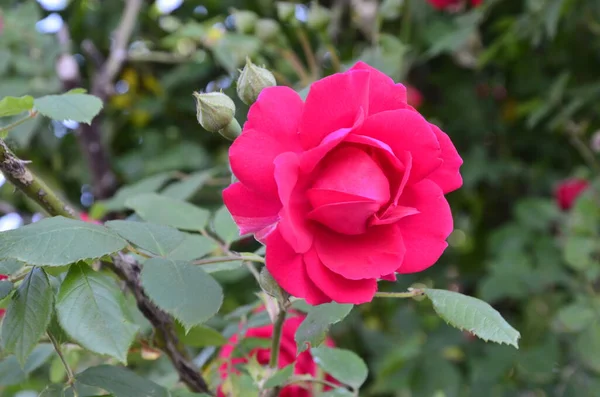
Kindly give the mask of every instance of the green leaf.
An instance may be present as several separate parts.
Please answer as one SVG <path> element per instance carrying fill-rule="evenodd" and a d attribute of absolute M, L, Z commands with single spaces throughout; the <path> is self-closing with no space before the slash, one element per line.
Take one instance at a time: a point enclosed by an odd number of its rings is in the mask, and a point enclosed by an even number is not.
<path fill-rule="evenodd" d="M 309 347 L 316 347 L 325 341 L 326 335 L 331 325 L 337 323 L 345 318 L 353 308 L 353 304 L 338 304 L 334 302 L 312 307 L 304 320 L 297 330 L 295 336 L 295 340 L 297 344 L 298 354 L 304 351 Z"/>
<path fill-rule="evenodd" d="M 583 364 L 591 370 L 593 370 L 596 374 L 600 374 L 600 323 L 596 322 L 586 328 L 582 333 L 578 335 L 575 344 L 575 351 Z"/>
<path fill-rule="evenodd" d="M 179 320 L 188 331 L 193 326 L 203 323 L 218 312 L 223 300 L 223 293 L 220 285 L 209 275 L 199 267 L 186 262 L 159 258 L 152 258 L 145 262 L 140 276 L 143 287 L 151 300 L 155 302 L 158 306 Z"/>
<path fill-rule="evenodd" d="M 194 347 L 221 346 L 227 343 L 227 339 L 219 332 L 212 328 L 202 325 L 194 326 L 186 332 L 184 328 L 177 322 L 175 329 L 179 339 L 183 344 Z"/>
<path fill-rule="evenodd" d="M 335 389 L 334 389 L 318 395 L 320 397 L 350 397 L 355 396 L 355 394 L 348 390 L 344 388 L 337 388 Z"/>
<path fill-rule="evenodd" d="M 66 92 L 66 94 L 83 94 L 87 93 L 87 89 L 83 88 L 74 88 Z"/>
<path fill-rule="evenodd" d="M 583 270 L 592 266 L 596 263 L 594 256 L 599 250 L 597 239 L 594 237 L 585 237 L 576 235 L 567 237 L 563 253 L 565 261 L 575 270 Z"/>
<path fill-rule="evenodd" d="M 560 309 L 556 315 L 553 325 L 557 330 L 565 332 L 579 332 L 584 330 L 592 323 L 596 316 L 594 310 L 589 306 L 581 304 L 571 304 Z"/>
<path fill-rule="evenodd" d="M 218 246 L 215 241 L 209 238 L 196 234 L 183 233 L 185 237 L 183 241 L 166 255 L 169 259 L 189 261 L 200 258 L 218 248 Z M 210 272 L 204 267 L 203 265 L 203 270 Z"/>
<path fill-rule="evenodd" d="M 0 233 L 0 258 L 7 258 L 19 260 L 30 265 L 47 266 L 61 266 L 87 259 L 95 259 L 120 250 L 126 247 L 127 242 L 120 237 L 114 232 L 102 226 L 59 216 L 45 219 L 38 222 L 12 230 Z"/>
<path fill-rule="evenodd" d="M 171 177 L 169 173 L 161 173 L 141 180 L 134 184 L 129 185 L 119 189 L 111 199 L 99 202 L 97 205 L 108 211 L 118 211 L 126 209 L 125 203 L 128 199 L 144 193 L 151 193 L 156 191 L 162 187 Z"/>
<path fill-rule="evenodd" d="M 0 100 L 0 117 L 13 116 L 32 109 L 34 105 L 34 97 L 26 95 L 28 96 L 17 97 L 13 97 L 9 96 L 5 97 Z"/>
<path fill-rule="evenodd" d="M 210 274 L 225 271 L 230 271 L 240 269 L 243 263 L 241 260 L 239 261 L 223 262 L 211 264 L 203 265 L 201 266 L 204 271 Z"/>
<path fill-rule="evenodd" d="M 180 229 L 196 231 L 204 228 L 208 219 L 209 215 L 208 211 L 193 205 L 187 202 L 156 194 L 148 193 L 131 198 L 126 201 L 126 206 L 132 209 L 141 217 L 147 221 L 170 226 Z"/>
<path fill-rule="evenodd" d="M 12 355 L 0 361 L 0 386 L 6 386 L 19 384 L 25 380 L 29 374 L 40 367 L 51 357 L 54 352 L 54 347 L 50 344 L 38 344 L 31 353 L 23 366 L 17 360 L 16 356 Z"/>
<path fill-rule="evenodd" d="M 44 334 L 52 316 L 53 301 L 54 295 L 47 276 L 41 268 L 34 268 L 26 277 L 19 286 L 9 305 L 2 323 L 2 332 L 1 336 L 2 348 L 7 352 L 15 354 L 20 363 L 24 364 L 27 358 L 37 344 L 40 338 Z"/>
<path fill-rule="evenodd" d="M 120 220 L 106 222 L 105 226 L 115 231 L 122 237 L 129 241 L 136 246 L 147 251 L 157 255 L 165 256 L 182 244 L 186 237 L 183 233 L 174 228 L 167 226 L 144 222 L 125 221 Z"/>
<path fill-rule="evenodd" d="M 107 275 L 93 270 L 87 265 L 79 263 L 72 266 L 62 284 L 58 295 L 56 307 L 58 319 L 61 326 L 69 335 L 73 339 L 87 349 L 96 353 L 113 357 L 124 363 L 126 362 L 128 350 L 138 329 L 136 325 L 132 324 L 126 320 L 126 316 L 119 301 L 121 294 L 113 279 Z"/>
<path fill-rule="evenodd" d="M 9 260 L 1 260 L 0 263 L 0 274 L 5 275 L 11 275 L 15 273 L 25 266 L 25 264 L 19 261 L 11 259 L 7 259 Z"/>
<path fill-rule="evenodd" d="M 225 243 L 229 244 L 240 237 L 239 230 L 238 226 L 235 223 L 231 215 L 225 206 L 222 206 L 215 214 L 212 222 L 213 224 L 213 229 L 216 233 Z"/>
<path fill-rule="evenodd" d="M 368 368 L 362 359 L 352 351 L 341 349 L 321 346 L 310 350 L 315 362 L 320 367 L 327 373 L 339 381 L 352 387 L 357 390 L 366 380 L 368 375 Z"/>
<path fill-rule="evenodd" d="M 272 375 L 268 380 L 264 383 L 263 388 L 271 388 L 283 385 L 292 375 L 294 371 L 295 363 L 293 363 L 286 366 Z"/>
<path fill-rule="evenodd" d="M 14 287 L 13 283 L 7 280 L 1 280 L 0 283 L 0 300 L 3 299 L 8 296 Z"/>
<path fill-rule="evenodd" d="M 37 111 L 41 114 L 52 119 L 61 121 L 66 120 L 71 120 L 84 123 L 91 124 L 92 119 L 99 113 L 103 106 L 102 101 L 98 98 L 92 95 L 77 93 L 67 93 L 60 95 L 49 95 L 35 99 L 33 104 Z"/>
<path fill-rule="evenodd" d="M 482 339 L 499 343 L 506 343 L 518 348 L 518 340 L 520 337 L 520 333 L 504 320 L 498 311 L 485 302 L 478 299 L 455 292 L 445 290 L 433 289 L 424 289 L 426 296 L 430 299 L 437 314 L 451 325 L 462 330 L 467 330 Z"/>
<path fill-rule="evenodd" d="M 181 200 L 187 200 L 193 196 L 205 183 L 210 177 L 211 173 L 206 171 L 202 171 L 190 175 L 181 181 L 175 182 L 166 187 L 161 193 L 161 195 Z"/>
<path fill-rule="evenodd" d="M 170 395 L 167 389 L 147 379 L 141 377 L 127 368 L 105 365 L 92 367 L 77 375 L 76 379 L 83 384 L 100 388 L 111 393 L 116 397 L 169 397 Z"/>

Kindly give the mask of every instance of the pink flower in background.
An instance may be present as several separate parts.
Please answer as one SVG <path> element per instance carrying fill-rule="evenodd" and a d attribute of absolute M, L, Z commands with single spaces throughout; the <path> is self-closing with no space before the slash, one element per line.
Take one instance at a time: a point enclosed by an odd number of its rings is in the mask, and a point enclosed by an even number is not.
<path fill-rule="evenodd" d="M 576 200 L 583 191 L 586 190 L 589 185 L 588 181 L 584 179 L 570 179 L 560 183 L 557 188 L 555 194 L 557 203 L 559 207 L 563 210 L 569 210 L 573 205 Z"/>
<path fill-rule="evenodd" d="M 422 105 L 423 101 L 423 97 L 420 91 L 412 86 L 408 85 L 406 86 L 407 96 L 407 103 L 414 108 L 417 109 Z"/>
<path fill-rule="evenodd" d="M 0 274 L 0 281 L 8 279 L 8 276 L 3 274 Z M 0 319 L 5 313 L 5 309 L 1 309 L 0 307 Z"/>
<path fill-rule="evenodd" d="M 271 87 L 264 90 L 250 109 L 242 134 L 236 139 L 229 151 L 231 168 L 238 180 L 223 192 L 224 201 L 243 235 L 250 232 L 266 245 L 266 266 L 277 282 L 291 295 L 303 298 L 313 305 L 332 301 L 357 304 L 371 301 L 376 291 L 378 279 L 395 280 L 395 273 L 412 273 L 424 270 L 436 262 L 447 246 L 446 239 L 453 229 L 452 215 L 444 194 L 452 191 L 463 185 L 459 169 L 462 161 L 448 135 L 422 117 L 407 101 L 406 88 L 361 61 L 345 73 L 338 73 L 313 83 L 305 102 L 289 87 Z"/>
<path fill-rule="evenodd" d="M 96 220 L 90 218 L 88 214 L 84 212 L 83 211 L 80 215 L 80 218 L 82 221 L 101 225 L 102 223 Z"/>
<path fill-rule="evenodd" d="M 296 331 L 302 322 L 304 316 L 296 316 L 286 319 L 284 324 L 282 333 L 278 367 L 282 368 L 290 364 L 295 362 L 295 367 L 294 374 L 299 375 L 316 375 L 317 371 L 317 367 L 309 351 L 305 351 L 296 357 L 296 343 L 294 338 Z M 238 342 L 237 335 L 234 335 L 222 349 L 219 354 L 219 358 L 224 361 L 219 370 L 221 379 L 226 379 L 232 373 L 240 373 L 234 366 L 248 362 L 248 357 L 232 358 L 232 354 Z M 273 324 L 270 325 L 248 329 L 245 335 L 246 338 L 254 338 L 271 339 L 273 334 Z M 290 385 L 282 389 L 279 396 L 284 397 L 309 397 L 313 395 L 310 391 L 298 385 Z M 258 362 L 263 365 L 268 365 L 271 350 L 267 348 L 255 348 L 249 354 L 249 356 L 256 356 Z M 329 338 L 325 342 L 325 346 L 334 347 L 333 341 Z M 225 396 L 223 390 L 219 389 L 218 396 Z M 327 380 L 335 383 L 334 379 L 327 375 Z"/>
<path fill-rule="evenodd" d="M 440 10 L 449 8 L 459 6 L 464 3 L 466 3 L 466 0 L 428 0 L 429 3 L 435 8 Z M 476 7 L 482 4 L 483 0 L 471 0 L 470 2 L 471 6 Z"/>

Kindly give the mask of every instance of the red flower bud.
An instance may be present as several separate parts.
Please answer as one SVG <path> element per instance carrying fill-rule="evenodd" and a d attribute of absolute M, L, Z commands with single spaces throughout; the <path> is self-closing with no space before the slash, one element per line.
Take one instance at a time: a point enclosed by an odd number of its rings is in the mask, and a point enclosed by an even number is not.
<path fill-rule="evenodd" d="M 570 179 L 560 183 L 557 188 L 555 194 L 556 200 L 559 207 L 563 210 L 569 210 L 573 205 L 576 200 L 583 191 L 589 186 L 589 182 L 583 179 Z"/>

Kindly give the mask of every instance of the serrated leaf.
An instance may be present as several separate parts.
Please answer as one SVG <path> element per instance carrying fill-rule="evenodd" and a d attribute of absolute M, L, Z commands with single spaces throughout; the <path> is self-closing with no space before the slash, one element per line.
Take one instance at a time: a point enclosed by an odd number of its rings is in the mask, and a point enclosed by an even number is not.
<path fill-rule="evenodd" d="M 271 388 L 283 385 L 292 375 L 294 371 L 295 362 L 284 367 L 275 373 L 264 383 L 263 388 Z"/>
<path fill-rule="evenodd" d="M 181 260 L 188 261 L 200 258 L 218 248 L 218 246 L 215 241 L 206 237 L 196 234 L 183 233 L 185 237 L 183 241 L 176 247 L 171 250 L 166 256 L 167 258 L 175 260 Z M 203 270 L 209 272 L 203 265 Z"/>
<path fill-rule="evenodd" d="M 0 102 L 0 117 L 13 116 L 32 109 L 34 105 L 34 98 L 31 96 L 14 97 L 8 96 L 1 99 Z"/>
<path fill-rule="evenodd" d="M 186 200 L 192 197 L 205 183 L 210 177 L 211 173 L 207 171 L 202 171 L 190 175 L 181 181 L 175 182 L 166 187 L 161 193 L 161 195 L 181 200 Z"/>
<path fill-rule="evenodd" d="M 21 262 L 13 259 L 9 259 L 7 260 L 1 260 L 0 263 L 0 274 L 7 275 L 11 275 L 15 273 L 24 267 L 24 263 Z"/>
<path fill-rule="evenodd" d="M 76 376 L 77 381 L 83 384 L 100 388 L 111 393 L 116 397 L 169 397 L 170 395 L 167 389 L 147 379 L 143 378 L 130 370 L 126 368 L 107 365 L 102 365 L 89 368 Z"/>
<path fill-rule="evenodd" d="M 433 289 L 424 289 L 425 295 L 432 301 L 434 309 L 438 314 L 441 317 L 451 325 L 462 330 L 467 330 L 482 339 L 499 343 L 506 343 L 518 348 L 518 340 L 520 337 L 520 333 L 507 323 L 498 311 L 497 311 L 487 303 L 478 299 L 455 292 L 445 290 Z"/>
<path fill-rule="evenodd" d="M 41 114 L 52 119 L 60 121 L 69 120 L 90 124 L 94 117 L 99 113 L 103 106 L 102 100 L 92 95 L 77 93 L 67 93 L 60 95 L 49 95 L 35 99 L 33 103 L 36 110 Z"/>
<path fill-rule="evenodd" d="M 239 229 L 228 210 L 225 206 L 222 206 L 215 214 L 212 222 L 214 231 L 225 243 L 229 244 L 234 241 L 240 237 L 239 233 Z"/>
<path fill-rule="evenodd" d="M 209 217 L 209 212 L 205 210 L 187 202 L 152 193 L 135 196 L 126 201 L 126 206 L 132 209 L 141 217 L 146 221 L 171 226 L 179 229 L 195 231 L 203 229 Z"/>
<path fill-rule="evenodd" d="M 227 343 L 227 339 L 219 332 L 212 328 L 202 325 L 195 326 L 187 331 L 178 323 L 176 323 L 175 331 L 176 331 L 178 338 L 182 343 L 188 346 L 196 347 L 217 346 L 221 346 Z"/>
<path fill-rule="evenodd" d="M 97 205 L 103 207 L 108 211 L 118 211 L 126 209 L 125 203 L 128 199 L 144 193 L 149 193 L 154 192 L 161 188 L 171 177 L 169 173 L 161 173 L 141 180 L 136 183 L 122 187 L 115 194 L 112 198 L 104 201 L 100 201 Z"/>
<path fill-rule="evenodd" d="M 13 283 L 7 280 L 1 280 L 0 283 L 0 300 L 3 299 L 8 296 L 14 287 Z"/>
<path fill-rule="evenodd" d="M 311 353 L 316 364 L 333 377 L 339 381 L 352 387 L 357 390 L 366 380 L 368 375 L 368 369 L 364 361 L 352 351 L 341 349 L 321 346 L 316 348 L 311 348 Z"/>
<path fill-rule="evenodd" d="M 14 355 L 9 356 L 0 361 L 0 386 L 6 386 L 18 384 L 24 381 L 30 373 L 42 366 L 51 356 L 54 352 L 54 347 L 50 344 L 40 344 L 35 347 L 22 367 Z"/>
<path fill-rule="evenodd" d="M 73 339 L 87 349 L 96 353 L 113 357 L 124 363 L 126 362 L 128 350 L 139 327 L 127 321 L 119 300 L 121 293 L 113 279 L 107 275 L 93 270 L 87 265 L 79 263 L 72 266 L 61 286 L 57 299 L 56 309 L 59 322 L 61 326 L 69 335 Z"/>
<path fill-rule="evenodd" d="M 87 259 L 95 259 L 118 251 L 126 247 L 127 242 L 112 231 L 102 226 L 59 216 L 45 219 L 38 222 L 12 230 L 0 233 L 0 258 L 8 258 L 21 261 L 30 265 L 45 266 L 61 266 Z"/>
<path fill-rule="evenodd" d="M 51 319 L 54 295 L 47 276 L 41 268 L 34 268 L 26 277 L 19 286 L 8 307 L 2 322 L 1 342 L 3 350 L 9 353 L 14 353 L 20 363 L 24 364 L 27 358 L 45 332 Z"/>
<path fill-rule="evenodd" d="M 138 247 L 154 254 L 158 255 L 165 256 L 182 244 L 186 237 L 183 233 L 174 228 L 167 226 L 144 222 L 125 221 L 120 220 L 106 222 L 105 226 L 115 231 L 122 237 Z"/>
<path fill-rule="evenodd" d="M 330 326 L 342 320 L 349 314 L 353 307 L 353 304 L 338 304 L 333 302 L 312 307 L 304 320 L 297 330 L 295 336 L 295 340 L 297 344 L 298 354 L 304 351 L 309 347 L 318 347 L 325 339 Z"/>
<path fill-rule="evenodd" d="M 145 262 L 140 276 L 142 284 L 149 298 L 161 308 L 179 320 L 188 331 L 193 326 L 203 323 L 218 312 L 223 300 L 223 293 L 220 285 L 209 275 L 199 267 L 184 261 L 178 261 L 160 258 L 152 258 Z"/>

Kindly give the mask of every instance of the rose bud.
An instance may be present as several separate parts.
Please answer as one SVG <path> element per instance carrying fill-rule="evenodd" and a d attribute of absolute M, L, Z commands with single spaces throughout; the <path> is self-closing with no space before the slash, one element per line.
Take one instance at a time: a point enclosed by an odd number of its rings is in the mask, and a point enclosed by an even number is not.
<path fill-rule="evenodd" d="M 239 77 L 237 83 L 237 93 L 240 99 L 247 105 L 251 105 L 257 100 L 258 96 L 263 89 L 269 87 L 276 86 L 276 81 L 274 75 L 267 69 L 254 65 L 248 57 L 246 60 L 246 64 Z"/>
<path fill-rule="evenodd" d="M 270 42 L 276 40 L 279 36 L 280 31 L 280 27 L 276 20 L 264 18 L 258 20 L 255 26 L 255 33 L 257 37 L 261 40 L 265 42 Z"/>
<path fill-rule="evenodd" d="M 555 194 L 557 203 L 560 208 L 565 211 L 570 209 L 574 204 L 577 199 L 581 194 L 589 186 L 589 182 L 583 179 L 570 179 L 560 183 L 557 188 Z"/>
<path fill-rule="evenodd" d="M 295 14 L 295 4 L 288 2 L 278 2 L 276 3 L 277 11 L 277 15 L 279 20 L 282 21 L 287 22 L 291 20 L 294 16 Z"/>
<path fill-rule="evenodd" d="M 236 10 L 232 15 L 234 20 L 235 26 L 237 31 L 241 33 L 250 33 L 254 30 L 256 22 L 257 22 L 258 18 L 257 14 L 251 11 L 242 10 L 238 11 Z"/>
<path fill-rule="evenodd" d="M 218 132 L 227 139 L 233 140 L 238 136 L 241 131 L 239 124 L 234 118 L 235 110 L 235 104 L 228 96 L 220 92 L 203 93 L 195 92 L 193 94 L 197 101 L 197 118 L 200 125 L 209 132 Z"/>
<path fill-rule="evenodd" d="M 320 30 L 326 28 L 331 18 L 331 13 L 329 9 L 320 5 L 315 1 L 313 1 L 310 7 L 308 12 L 307 23 L 308 27 L 315 30 Z"/>

